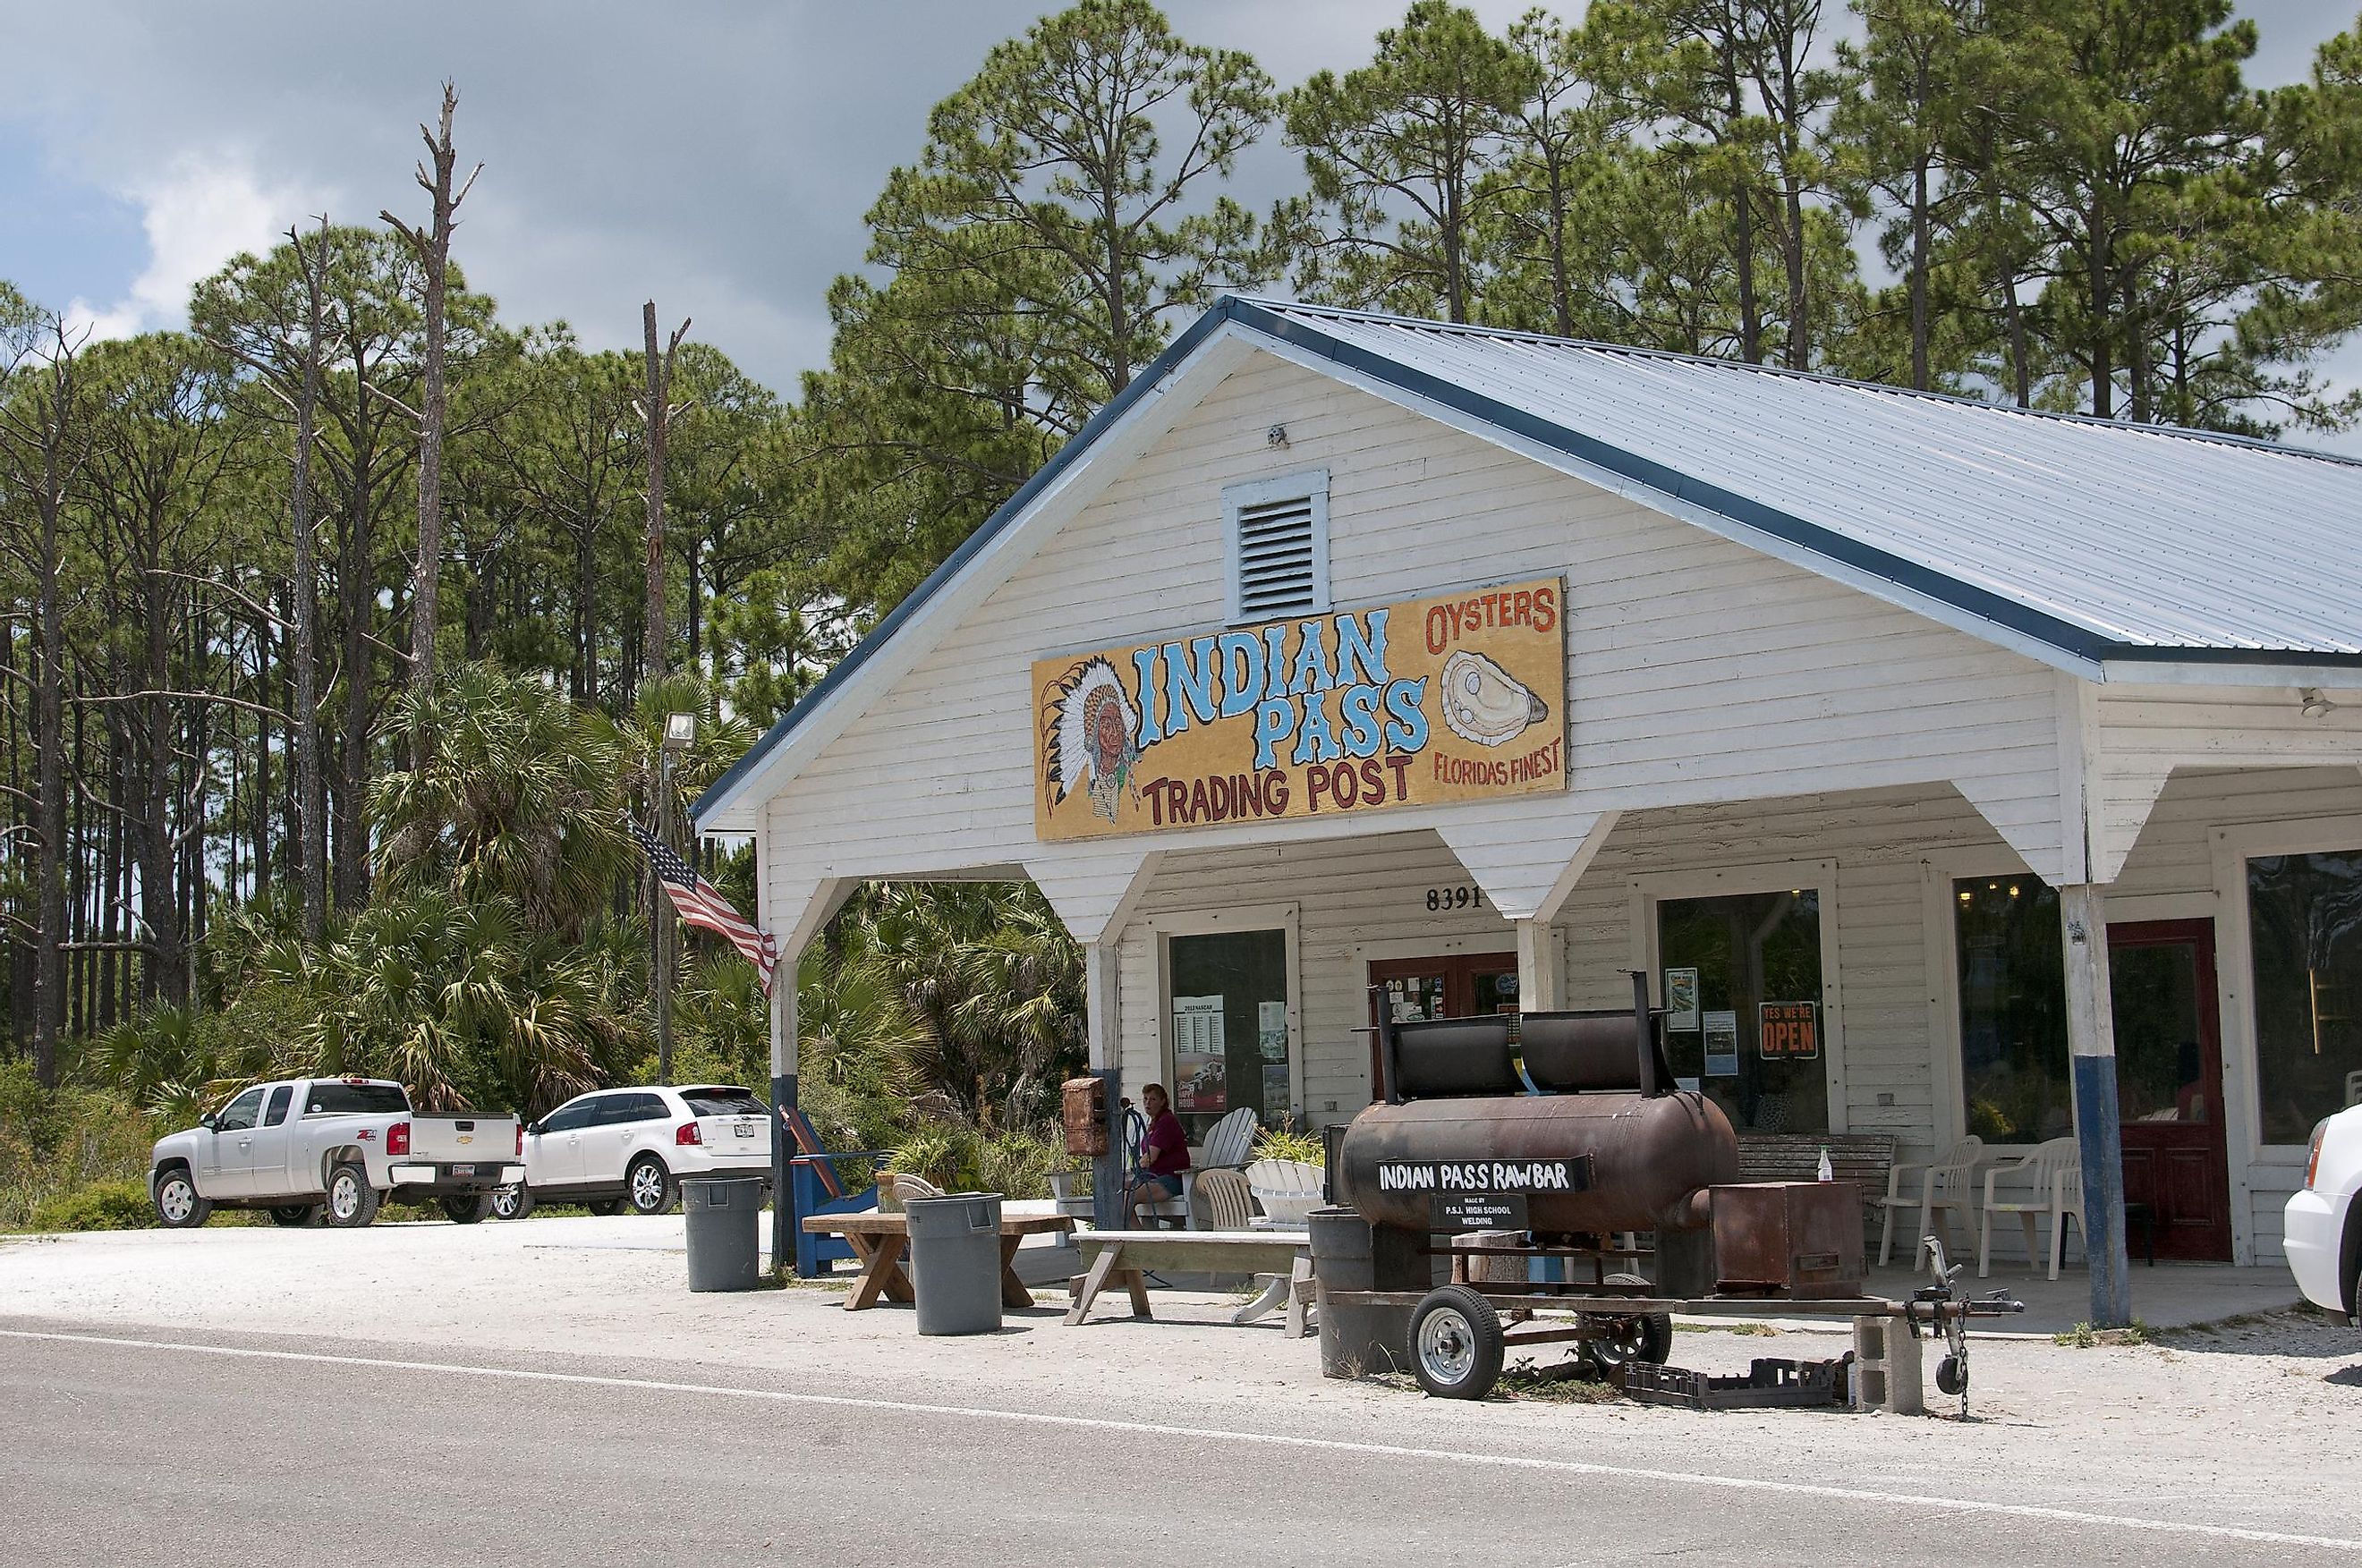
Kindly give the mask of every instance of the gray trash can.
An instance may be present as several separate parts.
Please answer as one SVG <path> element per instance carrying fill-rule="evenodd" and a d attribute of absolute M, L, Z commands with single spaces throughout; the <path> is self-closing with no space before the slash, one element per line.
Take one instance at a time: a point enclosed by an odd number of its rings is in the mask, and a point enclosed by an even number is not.
<path fill-rule="evenodd" d="M 681 1180 L 688 1252 L 688 1283 L 690 1292 L 746 1290 L 757 1288 L 761 1273 L 760 1215 L 764 1185 L 760 1178 L 690 1178 Z"/>
<path fill-rule="evenodd" d="M 992 1332 L 1001 1326 L 1000 1194 L 961 1192 L 907 1203 L 911 1261 L 919 1332 L 926 1336 Z"/>

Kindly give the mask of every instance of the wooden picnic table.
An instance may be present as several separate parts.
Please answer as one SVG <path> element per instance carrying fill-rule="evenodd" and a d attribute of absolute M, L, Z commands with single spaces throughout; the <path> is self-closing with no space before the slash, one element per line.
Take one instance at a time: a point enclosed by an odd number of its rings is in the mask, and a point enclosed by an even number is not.
<path fill-rule="evenodd" d="M 1135 1318 L 1152 1317 L 1144 1274 L 1156 1269 L 1275 1276 L 1273 1283 L 1257 1299 L 1233 1314 L 1233 1322 L 1252 1322 L 1286 1300 L 1286 1333 L 1289 1338 L 1302 1338 L 1308 1330 L 1306 1308 L 1312 1288 L 1308 1232 L 1272 1229 L 1243 1231 L 1094 1230 L 1075 1232 L 1074 1241 L 1085 1256 L 1086 1271 L 1073 1289 L 1075 1297 L 1064 1321 L 1068 1325 L 1081 1324 L 1101 1289 L 1112 1282 L 1126 1287 Z"/>
<path fill-rule="evenodd" d="M 801 1223 L 807 1233 L 844 1234 L 863 1266 L 855 1288 L 844 1303 L 845 1310 L 862 1310 L 878 1304 L 880 1298 L 907 1304 L 915 1299 L 904 1265 L 909 1245 L 908 1215 L 902 1212 L 864 1212 L 811 1216 Z M 1065 1215 L 1003 1215 L 999 1223 L 1002 1304 L 1008 1309 L 1031 1307 L 1033 1299 L 1014 1271 L 1014 1257 L 1026 1235 L 1074 1231 L 1075 1219 Z"/>

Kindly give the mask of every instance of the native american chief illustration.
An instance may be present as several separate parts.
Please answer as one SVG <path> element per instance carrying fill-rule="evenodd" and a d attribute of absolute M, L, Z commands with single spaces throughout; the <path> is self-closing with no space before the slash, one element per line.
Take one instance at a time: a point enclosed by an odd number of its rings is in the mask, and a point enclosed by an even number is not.
<path fill-rule="evenodd" d="M 1063 800 L 1087 775 L 1087 793 L 1095 811 L 1110 824 L 1116 820 L 1119 795 L 1127 789 L 1138 795 L 1131 774 L 1142 752 L 1136 741 L 1139 716 L 1114 667 L 1104 658 L 1094 657 L 1078 664 L 1057 683 L 1045 726 L 1046 777 L 1052 806 Z"/>

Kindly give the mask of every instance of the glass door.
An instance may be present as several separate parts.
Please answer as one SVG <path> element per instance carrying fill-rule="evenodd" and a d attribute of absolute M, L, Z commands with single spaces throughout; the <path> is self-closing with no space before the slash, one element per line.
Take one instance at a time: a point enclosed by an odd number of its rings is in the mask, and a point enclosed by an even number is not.
<path fill-rule="evenodd" d="M 1173 1107 L 1193 1145 L 1201 1142 L 1216 1123 L 1242 1107 L 1253 1110 L 1264 1125 L 1277 1125 L 1292 1113 L 1286 933 L 1275 929 L 1170 937 L 1168 960 L 1171 992 L 1169 1075 Z"/>
<path fill-rule="evenodd" d="M 1660 979 L 1668 1013 L 1665 1037 L 1668 1060 L 1677 1079 L 1716 1101 L 1739 1133 L 1814 1133 L 1828 1128 L 1828 1093 L 1823 1036 L 1823 977 L 1818 892 L 1807 889 L 1661 901 L 1657 906 Z"/>

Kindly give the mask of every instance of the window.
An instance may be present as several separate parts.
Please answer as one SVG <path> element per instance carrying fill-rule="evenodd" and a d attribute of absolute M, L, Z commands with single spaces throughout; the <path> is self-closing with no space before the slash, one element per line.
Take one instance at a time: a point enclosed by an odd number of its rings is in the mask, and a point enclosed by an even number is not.
<path fill-rule="evenodd" d="M 1233 624 L 1271 620 L 1295 614 L 1321 614 L 1330 609 L 1328 544 L 1328 474 L 1319 470 L 1226 488 L 1223 493 L 1229 588 L 1229 619 Z"/>
<path fill-rule="evenodd" d="M 681 1090 L 681 1094 L 692 1115 L 701 1117 L 722 1115 L 766 1115 L 768 1108 L 751 1091 L 741 1088 L 721 1087 L 701 1087 Z"/>
<path fill-rule="evenodd" d="M 1676 1077 L 1695 1082 L 1716 1102 L 1740 1133 L 1820 1132 L 1829 1127 L 1819 895 L 1807 889 L 1661 901 L 1657 907 L 1660 964 L 1667 1008 L 1667 1057 Z"/>
<path fill-rule="evenodd" d="M 350 1084 L 333 1082 L 314 1082 L 307 1098 L 305 1115 L 365 1114 L 396 1114 L 411 1109 L 402 1087 L 390 1084 Z"/>
<path fill-rule="evenodd" d="M 1960 879 L 1953 888 L 1965 1131 L 1996 1144 L 2032 1144 L 2073 1132 L 2060 915 L 2057 892 L 2030 874 Z"/>
<path fill-rule="evenodd" d="M 668 1113 L 664 1102 L 655 1094 L 641 1092 L 608 1096 L 592 1125 L 615 1125 L 664 1118 Z"/>
<path fill-rule="evenodd" d="M 2362 1102 L 2362 850 L 2251 857 L 2246 866 L 2254 982 L 2257 1091 L 2264 1144 L 2304 1144 L 2320 1118 Z"/>
<path fill-rule="evenodd" d="M 1170 1075 L 1172 1103 L 1192 1142 L 1199 1142 L 1221 1117 L 1242 1107 L 1253 1109 L 1265 1125 L 1280 1123 L 1291 1111 L 1287 995 L 1286 932 L 1275 929 L 1173 936 L 1168 948 L 1172 994 Z"/>
<path fill-rule="evenodd" d="M 577 1100 L 563 1106 L 546 1119 L 541 1125 L 543 1133 L 556 1133 L 576 1131 L 592 1124 L 601 1109 L 607 1102 L 608 1097 L 594 1097 Z"/>
<path fill-rule="evenodd" d="M 292 1097 L 292 1086 L 281 1084 L 270 1090 L 268 1106 L 261 1124 L 266 1127 L 278 1126 L 285 1120 Z"/>
<path fill-rule="evenodd" d="M 263 1090 L 259 1087 L 243 1091 L 227 1103 L 217 1114 L 215 1124 L 215 1132 L 247 1131 L 255 1128 L 258 1112 L 262 1102 Z"/>

